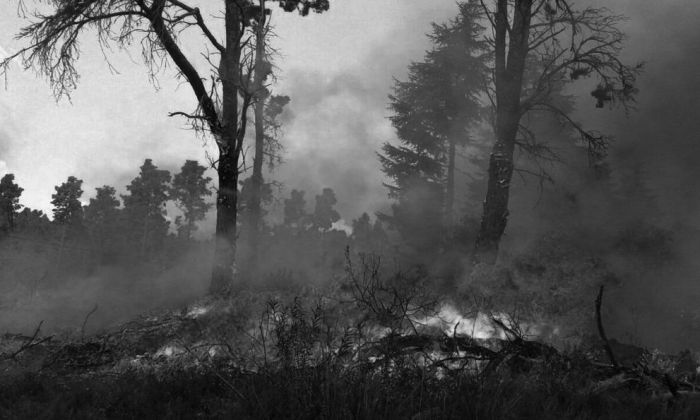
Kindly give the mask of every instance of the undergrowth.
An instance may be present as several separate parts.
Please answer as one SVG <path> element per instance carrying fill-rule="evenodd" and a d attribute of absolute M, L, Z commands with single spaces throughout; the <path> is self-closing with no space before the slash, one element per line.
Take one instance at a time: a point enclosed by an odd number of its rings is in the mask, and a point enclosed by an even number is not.
<path fill-rule="evenodd" d="M 427 292 L 425 274 L 417 272 L 383 276 L 378 259 L 366 258 L 357 267 L 349 261 L 346 280 L 331 297 L 318 295 L 292 298 L 270 295 L 265 298 L 242 295 L 232 299 L 202 302 L 201 314 L 193 308 L 161 322 L 171 333 L 157 332 L 154 322 L 143 328 L 144 338 L 163 337 L 161 342 L 139 347 L 139 354 L 129 353 L 124 339 L 138 344 L 139 327 L 131 326 L 127 333 L 103 337 L 99 349 L 121 358 L 105 366 L 77 367 L 66 349 L 87 349 L 91 346 L 62 345 L 54 352 L 73 364 L 68 370 L 51 365 L 30 369 L 4 363 L 0 381 L 0 418 L 7 419 L 156 419 L 160 418 L 309 419 L 692 419 L 700 417 L 700 401 L 691 395 L 669 398 L 640 382 L 618 387 L 600 387 L 609 379 L 582 348 L 560 353 L 548 346 L 523 340 L 512 327 L 500 320 L 509 338 L 495 345 L 439 331 L 416 320 L 436 315 L 439 298 Z M 675 362 L 668 359 L 670 373 Z M 180 350 L 163 351 L 166 346 Z M 478 348 L 470 353 L 464 348 Z"/>

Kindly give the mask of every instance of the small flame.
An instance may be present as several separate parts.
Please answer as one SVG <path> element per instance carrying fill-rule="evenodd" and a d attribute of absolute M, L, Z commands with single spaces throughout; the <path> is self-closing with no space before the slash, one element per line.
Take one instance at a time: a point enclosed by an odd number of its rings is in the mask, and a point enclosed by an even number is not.
<path fill-rule="evenodd" d="M 165 357 L 171 357 L 179 355 L 185 352 L 185 351 L 182 347 L 175 345 L 168 345 L 161 347 L 155 354 L 156 357 L 164 356 Z"/>
<path fill-rule="evenodd" d="M 443 304 L 436 316 L 431 316 L 417 321 L 422 324 L 431 327 L 438 328 L 448 335 L 466 335 L 476 339 L 488 339 L 493 338 L 504 339 L 508 338 L 505 331 L 493 324 L 492 319 L 496 319 L 508 327 L 516 327 L 511 319 L 507 314 L 498 312 L 489 314 L 477 312 L 475 316 L 471 317 L 464 316 L 453 306 L 449 304 Z M 556 326 L 543 325 L 524 323 L 518 323 L 517 329 L 524 334 L 541 337 L 547 335 L 558 335 L 560 329 Z"/>
<path fill-rule="evenodd" d="M 209 308 L 208 308 L 204 306 L 193 306 L 188 312 L 186 316 L 189 318 L 197 318 L 205 314 L 209 311 Z"/>
<path fill-rule="evenodd" d="M 487 339 L 496 337 L 506 339 L 504 332 L 494 327 L 489 317 L 485 313 L 477 312 L 476 317 L 465 317 L 455 308 L 449 304 L 444 304 L 436 316 L 427 317 L 418 321 L 424 325 L 439 328 L 446 334 L 451 335 L 453 334 L 466 335 L 479 339 Z M 505 318 L 504 314 L 493 315 L 499 319 Z"/>

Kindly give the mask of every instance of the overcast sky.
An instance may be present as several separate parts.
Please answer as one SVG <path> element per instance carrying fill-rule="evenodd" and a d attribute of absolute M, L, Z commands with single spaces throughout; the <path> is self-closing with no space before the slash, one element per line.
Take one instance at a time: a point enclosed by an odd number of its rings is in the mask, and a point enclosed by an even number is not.
<path fill-rule="evenodd" d="M 330 12 L 305 18 L 274 12 L 273 19 L 276 25 L 279 77 L 273 93 L 291 96 L 290 119 L 284 129 L 285 163 L 273 176 L 286 185 L 285 197 L 292 188 L 305 188 L 309 204 L 324 186 L 336 189 L 340 212 L 347 221 L 359 216 L 362 211 L 375 210 L 385 205 L 386 197 L 375 153 L 383 142 L 396 139 L 387 118 L 386 99 L 394 76 L 402 78 L 410 61 L 421 59 L 428 44 L 425 34 L 430 31 L 430 21 L 443 22 L 456 14 L 455 0 L 331 0 Z M 194 108 L 193 94 L 187 85 L 178 85 L 168 70 L 159 77 L 159 90 L 150 83 L 137 51 L 109 55 L 119 74 L 112 73 L 92 38 L 85 38 L 79 67 L 80 85 L 69 100 L 55 101 L 47 81 L 17 66 L 8 74 L 7 87 L 0 91 L 0 173 L 13 172 L 24 191 L 21 204 L 49 212 L 53 187 L 72 174 L 84 180 L 85 200 L 94 195 L 94 188 L 107 183 L 122 192 L 145 158 L 152 158 L 157 166 L 175 171 L 187 159 L 205 160 L 201 139 L 186 130 L 182 120 L 167 117 L 168 112 Z M 685 122 L 698 120 L 697 101 L 698 73 L 700 7 L 695 0 L 620 0 L 596 2 L 631 17 L 625 27 L 630 37 L 625 56 L 650 62 L 643 79 L 638 112 L 621 123 L 618 117 L 580 116 L 616 133 L 623 147 L 634 136 L 661 151 L 658 140 L 665 124 L 651 116 Z M 695 173 L 696 159 L 688 157 L 688 150 L 697 151 L 698 132 L 677 125 L 672 137 L 684 139 L 666 155 L 659 171 L 682 156 L 685 160 L 659 189 L 667 190 L 684 176 Z M 8 52 L 20 48 L 13 36 L 23 23 L 12 12 L 0 15 L 0 47 Z M 188 53 L 197 54 L 196 43 L 187 44 Z"/>

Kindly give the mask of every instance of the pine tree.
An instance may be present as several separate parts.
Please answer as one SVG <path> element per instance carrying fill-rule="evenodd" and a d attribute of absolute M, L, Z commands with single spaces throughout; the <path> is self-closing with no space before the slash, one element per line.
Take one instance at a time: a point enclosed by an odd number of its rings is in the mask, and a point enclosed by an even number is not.
<path fill-rule="evenodd" d="M 57 224 L 67 226 L 72 229 L 82 226 L 83 218 L 83 208 L 80 199 L 83 193 L 82 186 L 83 180 L 80 180 L 73 176 L 69 176 L 67 180 L 59 186 L 55 187 L 56 193 L 52 195 L 52 199 L 54 220 Z"/>
<path fill-rule="evenodd" d="M 213 205 L 205 202 L 205 197 L 213 195 L 208 186 L 212 179 L 209 177 L 204 177 L 205 167 L 198 164 L 198 162 L 193 160 L 187 160 L 182 167 L 180 172 L 174 176 L 170 192 L 170 196 L 175 202 L 177 206 L 183 213 L 184 219 L 180 229 L 184 238 L 189 240 L 192 234 L 197 228 L 196 223 L 204 219 L 207 212 Z"/>
<path fill-rule="evenodd" d="M 352 231 L 351 238 L 353 242 L 353 248 L 360 253 L 372 253 L 379 254 L 383 251 L 384 245 L 388 242 L 388 238 L 380 220 L 376 219 L 374 224 L 371 223 L 370 217 L 367 213 L 363 213 L 359 218 L 352 221 Z"/>
<path fill-rule="evenodd" d="M 22 211 L 17 214 L 15 220 L 15 226 L 17 231 L 36 237 L 42 237 L 51 232 L 51 222 L 45 214 L 40 210 L 35 210 L 25 207 Z"/>
<path fill-rule="evenodd" d="M 290 198 L 284 200 L 284 225 L 293 229 L 304 230 L 308 222 L 308 216 L 305 209 L 306 203 L 304 196 L 305 192 L 294 189 L 291 191 Z"/>
<path fill-rule="evenodd" d="M 96 188 L 96 194 L 95 198 L 91 198 L 88 205 L 85 209 L 85 223 L 89 233 L 100 255 L 101 261 L 107 256 L 118 252 L 120 244 L 120 211 L 119 209 L 120 203 L 116 196 L 116 189 L 110 186 L 106 185 L 105 186 Z"/>
<path fill-rule="evenodd" d="M 167 234 L 169 223 L 165 218 L 166 213 L 165 204 L 168 198 L 169 184 L 171 177 L 167 170 L 160 170 L 153 164 L 151 159 L 146 159 L 140 170 L 140 174 L 126 187 L 130 194 L 122 196 L 127 227 L 130 241 L 139 251 L 139 255 L 143 258 L 147 257 L 157 249 Z"/>
<path fill-rule="evenodd" d="M 385 143 L 379 156 L 383 171 L 394 183 L 388 185 L 389 196 L 397 200 L 393 207 L 393 214 L 380 216 L 399 232 L 405 241 L 422 250 L 439 248 L 443 239 L 445 227 L 455 224 L 455 175 L 457 163 L 457 149 L 469 144 L 469 130 L 482 120 L 482 108 L 478 97 L 485 85 L 486 70 L 484 52 L 486 45 L 477 38 L 482 29 L 477 22 L 480 13 L 477 5 L 462 3 L 458 17 L 443 26 L 435 24 L 429 36 L 435 47 L 426 54 L 424 61 L 412 63 L 409 68 L 408 81 L 395 81 L 394 92 L 390 97 L 391 120 L 401 144 Z"/>
<path fill-rule="evenodd" d="M 16 224 L 15 221 L 17 213 L 22 207 L 19 203 L 19 198 L 24 190 L 14 182 L 14 174 L 7 173 L 0 181 L 0 228 L 10 231 L 14 230 Z"/>
<path fill-rule="evenodd" d="M 315 199 L 316 199 L 315 209 L 312 218 L 313 226 L 317 229 L 324 231 L 328 231 L 332 226 L 332 224 L 340 220 L 340 214 L 333 207 L 338 203 L 334 191 L 330 188 L 324 188 L 321 195 L 316 195 Z"/>
<path fill-rule="evenodd" d="M 54 223 L 60 226 L 60 243 L 57 264 L 58 269 L 64 264 L 64 255 L 65 243 L 83 233 L 83 208 L 79 198 L 83 195 L 82 185 L 83 181 L 73 176 L 69 176 L 67 181 L 55 187 L 56 193 L 52 195 Z"/>

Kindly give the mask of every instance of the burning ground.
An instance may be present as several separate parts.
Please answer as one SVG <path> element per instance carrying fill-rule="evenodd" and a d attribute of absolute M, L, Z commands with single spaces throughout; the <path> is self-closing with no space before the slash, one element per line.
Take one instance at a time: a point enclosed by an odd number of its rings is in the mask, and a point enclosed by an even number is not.
<path fill-rule="evenodd" d="M 700 408 L 700 377 L 695 355 L 687 351 L 673 356 L 604 338 L 605 329 L 599 330 L 600 336 L 566 340 L 562 326 L 545 324 L 531 318 L 490 311 L 486 305 L 428 292 L 427 278 L 402 274 L 385 276 L 375 260 L 363 259 L 347 266 L 346 277 L 327 287 L 298 294 L 258 291 L 240 291 L 233 297 L 202 300 L 179 309 L 154 312 L 97 334 L 43 334 L 41 324 L 29 335 L 5 334 L 0 342 L 0 416 L 4 418 L 297 418 L 631 418 L 696 418 Z M 603 302 L 589 304 L 604 328 Z"/>

